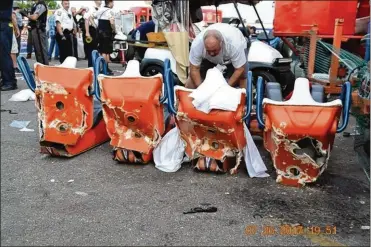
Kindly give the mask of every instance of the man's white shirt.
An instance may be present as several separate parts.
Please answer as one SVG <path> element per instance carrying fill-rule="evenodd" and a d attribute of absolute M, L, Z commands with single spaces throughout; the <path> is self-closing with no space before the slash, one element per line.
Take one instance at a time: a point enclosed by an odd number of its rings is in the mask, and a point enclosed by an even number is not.
<path fill-rule="evenodd" d="M 228 24 L 224 23 L 217 23 L 211 25 L 196 36 L 192 43 L 189 58 L 190 63 L 196 66 L 200 65 L 203 59 L 206 59 L 215 64 L 224 64 L 230 61 L 235 68 L 239 68 L 245 65 L 246 61 L 246 55 L 244 51 L 247 47 L 247 42 L 241 31 L 237 28 Z M 221 33 L 223 38 L 222 49 L 218 55 L 214 57 L 207 54 L 204 44 L 203 36 L 207 30 L 217 30 Z"/>
<path fill-rule="evenodd" d="M 70 10 L 68 11 L 63 8 L 61 8 L 57 10 L 54 15 L 55 15 L 55 20 L 60 22 L 62 27 L 62 30 L 68 29 L 68 30 L 72 31 L 72 30 L 75 26 L 74 20 L 70 11 Z"/>

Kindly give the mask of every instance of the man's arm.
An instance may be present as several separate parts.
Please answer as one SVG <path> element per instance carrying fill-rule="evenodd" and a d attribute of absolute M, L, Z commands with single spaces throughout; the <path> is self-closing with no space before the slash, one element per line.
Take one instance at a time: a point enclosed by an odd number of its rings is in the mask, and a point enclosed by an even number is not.
<path fill-rule="evenodd" d="M 190 75 L 191 79 L 197 88 L 202 82 L 200 71 L 200 68 L 202 60 L 202 56 L 203 44 L 199 42 L 203 42 L 203 41 L 199 39 L 195 39 L 192 43 L 189 56 L 190 66 Z"/>
<path fill-rule="evenodd" d="M 237 48 L 232 51 L 232 53 L 233 53 L 231 57 L 232 65 L 234 66 L 235 70 L 228 82 L 229 85 L 233 87 L 237 85 L 242 77 L 245 72 L 246 74 L 245 67 L 247 60 L 245 50 L 245 44 L 242 44 L 237 50 Z"/>
<path fill-rule="evenodd" d="M 191 63 L 190 64 L 190 76 L 196 87 L 196 88 L 202 83 L 200 71 L 200 66 L 196 66 Z"/>
<path fill-rule="evenodd" d="M 15 34 L 16 37 L 18 38 L 20 34 L 19 28 L 18 27 L 15 13 L 13 11 L 12 16 L 12 22 Z"/>
<path fill-rule="evenodd" d="M 114 14 L 113 10 L 110 10 L 109 16 L 109 20 L 110 20 L 111 27 L 114 33 L 116 33 L 115 20 L 115 12 Z"/>
<path fill-rule="evenodd" d="M 234 87 L 239 84 L 239 80 L 243 77 L 242 76 L 245 72 L 245 65 L 243 65 L 243 66 L 239 68 L 235 68 L 234 72 L 230 78 L 229 79 L 228 84 L 232 87 Z"/>
<path fill-rule="evenodd" d="M 46 7 L 45 9 L 44 5 L 40 4 L 38 4 L 36 8 L 35 13 L 31 15 L 28 15 L 28 18 L 34 21 L 36 21 L 39 17 L 42 14 L 46 11 Z"/>

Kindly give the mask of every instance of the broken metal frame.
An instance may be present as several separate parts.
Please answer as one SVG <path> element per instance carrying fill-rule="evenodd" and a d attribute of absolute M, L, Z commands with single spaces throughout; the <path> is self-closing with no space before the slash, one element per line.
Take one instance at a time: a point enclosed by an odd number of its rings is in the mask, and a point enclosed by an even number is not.
<path fill-rule="evenodd" d="M 319 27 L 316 25 L 310 25 L 308 30 L 303 33 L 295 33 L 275 35 L 277 37 L 285 38 L 292 36 L 301 36 L 308 37 L 310 41 L 309 46 L 308 66 L 307 73 L 307 78 L 311 81 L 319 83 L 325 85 L 325 92 L 331 94 L 338 94 L 342 91 L 340 86 L 346 81 L 338 80 L 337 76 L 339 67 L 339 58 L 341 46 L 341 43 L 350 39 L 361 39 L 365 36 L 349 35 L 343 35 L 343 31 L 344 19 L 339 18 L 335 20 L 334 35 L 323 35 L 319 34 Z M 327 81 L 320 80 L 313 78 L 315 64 L 316 48 L 317 40 L 321 38 L 333 38 L 333 46 L 330 71 L 329 80 Z M 293 46 L 289 45 L 289 47 L 293 52 L 297 52 Z"/>

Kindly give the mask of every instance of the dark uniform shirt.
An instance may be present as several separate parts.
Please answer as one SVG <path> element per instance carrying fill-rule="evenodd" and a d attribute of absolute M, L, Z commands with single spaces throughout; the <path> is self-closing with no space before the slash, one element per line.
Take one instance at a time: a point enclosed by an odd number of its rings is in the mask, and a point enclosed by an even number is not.
<path fill-rule="evenodd" d="M 12 20 L 12 14 L 13 0 L 1 0 L 0 9 L 0 21 L 3 22 L 11 22 Z"/>
<path fill-rule="evenodd" d="M 150 22 L 146 22 L 139 26 L 131 35 L 132 39 L 136 39 L 136 34 L 138 30 L 140 33 L 140 40 L 148 41 L 146 34 L 155 31 L 155 25 L 154 21 L 148 21 Z"/>

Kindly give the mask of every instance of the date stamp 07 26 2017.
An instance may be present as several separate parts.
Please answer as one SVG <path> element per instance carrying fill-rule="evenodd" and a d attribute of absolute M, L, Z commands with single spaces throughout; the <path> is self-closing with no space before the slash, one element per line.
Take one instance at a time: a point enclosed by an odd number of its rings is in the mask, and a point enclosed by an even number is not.
<path fill-rule="evenodd" d="M 299 225 L 297 226 L 283 225 L 278 227 L 272 226 L 264 226 L 260 227 L 256 225 L 248 225 L 245 229 L 245 234 L 249 236 L 256 235 L 258 234 L 263 236 L 282 235 L 287 235 L 285 236 L 293 235 L 291 236 L 308 234 L 317 235 L 322 234 L 331 235 L 336 234 L 336 226 L 322 226 L 324 227 L 318 226 L 307 226 L 307 227 Z"/>

